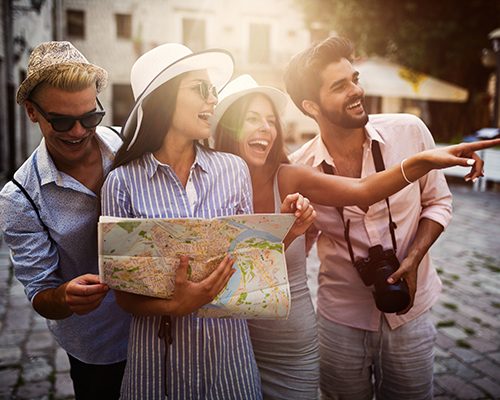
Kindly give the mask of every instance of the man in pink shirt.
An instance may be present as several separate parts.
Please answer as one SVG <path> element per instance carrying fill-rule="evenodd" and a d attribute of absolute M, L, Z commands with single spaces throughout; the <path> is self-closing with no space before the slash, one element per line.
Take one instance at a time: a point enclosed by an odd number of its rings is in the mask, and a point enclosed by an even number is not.
<path fill-rule="evenodd" d="M 314 204 L 317 214 L 314 236 L 319 232 L 317 247 L 321 263 L 319 275 L 318 311 L 321 366 L 321 390 L 323 399 L 372 399 L 373 393 L 380 399 L 432 399 L 434 343 L 436 331 L 428 313 L 441 291 L 441 283 L 427 252 L 451 219 L 451 195 L 442 172 L 433 171 L 389 198 L 390 202 L 382 201 L 364 209 L 354 206 L 337 209 Z M 434 147 L 432 135 L 420 118 L 406 114 L 384 114 L 368 116 L 364 108 L 364 93 L 358 82 L 358 73 L 351 63 L 353 48 L 346 39 L 332 37 L 297 54 L 289 63 L 285 76 L 287 91 L 298 108 L 318 123 L 321 135 L 308 142 L 291 156 L 292 162 L 310 165 L 325 172 L 356 178 L 376 173 L 376 146 L 386 167 L 402 163 L 404 177 L 404 159 L 414 153 Z M 381 305 L 382 289 L 391 288 L 387 279 L 390 275 L 397 289 L 401 286 L 402 306 L 398 307 L 390 296 L 385 308 Z M 399 263 L 381 255 L 370 260 L 363 260 L 378 244 L 390 254 L 394 250 Z M 369 283 L 386 266 L 392 267 L 375 289 L 364 284 L 362 277 Z M 359 273 L 353 264 L 365 266 L 364 272 Z M 393 241 L 390 226 L 395 227 Z"/>

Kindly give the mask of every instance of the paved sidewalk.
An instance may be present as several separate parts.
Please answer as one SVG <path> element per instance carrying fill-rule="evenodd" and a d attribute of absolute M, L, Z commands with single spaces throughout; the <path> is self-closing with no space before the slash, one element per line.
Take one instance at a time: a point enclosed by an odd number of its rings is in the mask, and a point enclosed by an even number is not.
<path fill-rule="evenodd" d="M 69 373 L 69 362 L 66 354 L 57 344 L 48 330 L 45 319 L 34 312 L 24 293 L 22 285 L 13 276 L 6 247 L 3 242 L 0 246 L 0 399 L 73 399 L 73 388 Z"/>
<path fill-rule="evenodd" d="M 500 399 L 500 193 L 474 192 L 462 186 L 454 186 L 454 219 L 450 226 L 434 246 L 432 252 L 444 284 L 444 291 L 439 302 L 433 309 L 433 315 L 438 329 L 437 352 L 435 367 L 435 400 L 454 399 Z M 45 320 L 33 312 L 24 294 L 22 287 L 12 275 L 5 244 L 0 244 L 0 399 L 73 399 L 73 394 L 66 354 L 59 348 L 46 328 Z M 309 272 L 312 277 L 318 266 L 318 260 L 313 254 L 309 259 Z"/>

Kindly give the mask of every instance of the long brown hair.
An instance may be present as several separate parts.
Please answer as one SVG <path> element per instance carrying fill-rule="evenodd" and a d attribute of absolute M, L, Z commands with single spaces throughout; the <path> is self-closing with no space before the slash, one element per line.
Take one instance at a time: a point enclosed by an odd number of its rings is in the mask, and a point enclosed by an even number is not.
<path fill-rule="evenodd" d="M 239 143 L 242 129 L 247 111 L 253 99 L 258 95 L 264 95 L 271 103 L 276 120 L 276 127 L 277 135 L 266 161 L 267 165 L 271 166 L 274 175 L 278 169 L 280 164 L 289 163 L 288 158 L 284 149 L 283 130 L 282 124 L 274 104 L 269 97 L 262 93 L 257 92 L 243 96 L 230 105 L 220 120 L 216 128 L 214 136 L 215 141 L 214 150 L 226 152 L 241 156 Z"/>
<path fill-rule="evenodd" d="M 143 154 L 156 151 L 160 148 L 171 125 L 175 108 L 180 82 L 186 74 L 186 72 L 168 81 L 155 90 L 144 99 L 142 106 L 143 112 L 143 116 L 141 124 L 136 140 L 128 152 L 127 148 L 132 139 L 136 127 L 136 123 L 130 123 L 128 131 L 123 132 L 124 142 L 117 153 L 112 168 L 116 168 L 142 156 Z M 128 118 L 136 118 L 137 112 L 132 116 Z"/>

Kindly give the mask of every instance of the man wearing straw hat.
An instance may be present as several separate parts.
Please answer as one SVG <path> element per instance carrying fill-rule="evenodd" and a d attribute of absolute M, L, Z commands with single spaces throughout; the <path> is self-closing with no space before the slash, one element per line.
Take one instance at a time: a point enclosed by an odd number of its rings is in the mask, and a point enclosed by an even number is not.
<path fill-rule="evenodd" d="M 21 84 L 17 93 L 17 102 L 24 107 L 29 119 L 38 125 L 43 137 L 41 143 L 0 192 L 0 227 L 11 253 L 15 276 L 25 286 L 25 293 L 36 311 L 47 319 L 48 326 L 59 344 L 68 354 L 76 399 L 118 399 L 126 356 L 129 316 L 117 306 L 112 293 L 107 286 L 99 282 L 97 256 L 97 222 L 100 211 L 100 189 L 121 142 L 117 134 L 96 128 L 106 114 L 96 96 L 107 84 L 107 71 L 90 63 L 71 43 L 54 41 L 41 44 L 34 49 L 29 60 L 27 77 Z"/>

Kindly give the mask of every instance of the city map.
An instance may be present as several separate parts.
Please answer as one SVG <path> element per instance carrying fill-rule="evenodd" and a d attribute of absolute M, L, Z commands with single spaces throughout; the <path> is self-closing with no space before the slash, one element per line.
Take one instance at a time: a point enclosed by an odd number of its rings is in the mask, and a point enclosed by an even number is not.
<path fill-rule="evenodd" d="M 211 219 L 152 219 L 100 217 L 98 230 L 99 238 L 99 272 L 101 281 L 114 289 L 148 296 L 168 299 L 173 296 L 176 270 L 181 254 L 190 256 L 188 279 L 198 282 L 208 276 L 229 252 L 235 259 L 234 267 L 236 271 L 226 286 L 212 302 L 197 311 L 199 317 L 218 317 L 278 319 L 287 318 L 290 308 L 290 292 L 285 261 L 283 240 L 295 219 L 292 214 L 255 214 L 223 217 Z"/>

